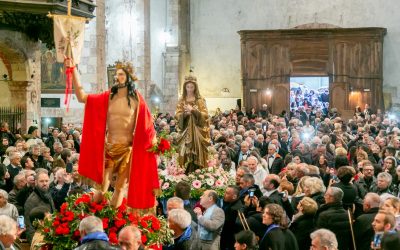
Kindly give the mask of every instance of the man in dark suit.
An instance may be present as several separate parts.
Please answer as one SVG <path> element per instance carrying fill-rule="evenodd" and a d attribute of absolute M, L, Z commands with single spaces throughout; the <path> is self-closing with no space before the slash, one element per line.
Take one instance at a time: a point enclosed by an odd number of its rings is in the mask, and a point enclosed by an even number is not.
<path fill-rule="evenodd" d="M 326 204 L 322 205 L 318 210 L 315 216 L 316 220 L 316 229 L 324 228 L 329 230 L 333 232 L 338 240 L 338 249 L 345 250 L 350 249 L 351 245 L 351 235 L 349 218 L 347 211 L 343 207 L 342 201 L 344 193 L 340 188 L 334 187 L 329 187 L 324 196 Z"/>
<path fill-rule="evenodd" d="M 240 187 L 239 198 L 242 202 L 243 204 L 245 198 L 249 193 L 250 191 L 254 192 L 254 196 L 258 197 L 258 198 L 262 196 L 262 194 L 261 190 L 259 186 L 255 184 L 255 180 L 253 175 L 250 173 L 246 173 L 240 178 L 239 187 Z"/>
<path fill-rule="evenodd" d="M 257 147 L 258 148 L 260 152 L 260 156 L 263 157 L 267 154 L 267 152 L 268 144 L 265 142 L 263 134 L 258 134 L 255 142 L 255 147 Z"/>
<path fill-rule="evenodd" d="M 284 209 L 288 217 L 290 218 L 294 215 L 294 210 L 291 205 L 288 199 L 288 194 L 283 192 L 284 193 L 280 193 L 278 189 L 280 184 L 281 180 L 279 176 L 274 174 L 270 174 L 264 179 L 263 186 L 263 195 L 268 198 L 271 202 L 279 205 Z"/>
<path fill-rule="evenodd" d="M 229 250 L 234 248 L 235 240 L 234 236 L 238 231 L 235 226 L 236 220 L 238 216 L 238 212 L 243 208 L 243 204 L 239 197 L 239 188 L 236 186 L 228 186 L 225 192 L 224 196 L 224 200 L 223 209 L 225 213 L 225 222 L 222 230 L 221 237 L 221 250 Z"/>
<path fill-rule="evenodd" d="M 354 235 L 357 249 L 370 249 L 370 243 L 374 235 L 374 230 L 372 227 L 372 223 L 376 215 L 379 210 L 380 200 L 380 196 L 375 193 L 367 193 L 364 199 L 363 206 L 364 214 L 360 215 L 355 221 L 353 226 L 354 230 Z"/>
<path fill-rule="evenodd" d="M 369 104 L 365 104 L 364 111 L 363 110 L 364 117 L 368 117 L 371 116 L 372 112 L 372 111 L 369 106 Z"/>
<path fill-rule="evenodd" d="M 6 184 L 6 191 L 9 192 L 12 190 L 13 186 L 13 182 L 14 178 L 22 169 L 20 164 L 21 162 L 21 156 L 19 152 L 12 152 L 10 155 L 10 163 L 7 167 L 7 170 L 10 176 L 11 177 L 7 179 Z"/>
<path fill-rule="evenodd" d="M 239 166 L 239 162 L 243 160 L 246 160 L 249 155 L 250 157 L 250 153 L 249 146 L 248 142 L 244 141 L 243 141 L 240 146 L 241 147 L 237 154 L 236 153 L 235 162 L 236 166 Z"/>
<path fill-rule="evenodd" d="M 58 128 L 54 128 L 51 135 L 49 137 L 46 141 L 45 144 L 49 149 L 50 147 L 51 153 L 52 157 L 53 156 L 55 152 L 54 153 L 54 149 L 53 146 L 55 142 L 60 142 L 60 140 L 58 138 L 59 132 Z"/>
<path fill-rule="evenodd" d="M 264 157 L 267 162 L 269 173 L 275 174 L 279 174 L 281 170 L 284 166 L 284 163 L 282 157 L 276 152 L 277 150 L 275 144 L 271 143 L 268 146 L 268 154 Z"/>

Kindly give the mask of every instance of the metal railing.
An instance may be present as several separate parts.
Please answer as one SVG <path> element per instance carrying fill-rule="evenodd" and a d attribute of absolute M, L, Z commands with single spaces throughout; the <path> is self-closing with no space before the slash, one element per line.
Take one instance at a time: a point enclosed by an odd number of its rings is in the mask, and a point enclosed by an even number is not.
<path fill-rule="evenodd" d="M 9 128 L 11 132 L 16 133 L 19 127 L 20 128 L 21 126 L 24 113 L 25 112 L 23 108 L 18 106 L 16 107 L 0 107 L 0 122 L 6 122 L 9 124 Z"/>

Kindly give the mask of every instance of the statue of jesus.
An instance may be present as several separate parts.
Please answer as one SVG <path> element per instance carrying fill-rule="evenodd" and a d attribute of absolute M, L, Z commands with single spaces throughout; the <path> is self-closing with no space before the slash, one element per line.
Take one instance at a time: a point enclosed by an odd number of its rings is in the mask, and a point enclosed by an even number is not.
<path fill-rule="evenodd" d="M 128 187 L 127 206 L 138 209 L 145 209 L 155 207 L 155 193 L 159 188 L 156 158 L 155 154 L 148 151 L 156 141 L 156 132 L 154 128 L 152 116 L 144 99 L 136 89 L 134 83 L 137 79 L 134 74 L 132 65 L 128 63 L 116 63 L 116 81 L 110 90 L 97 94 L 86 94 L 81 85 L 77 72 L 71 59 L 66 59 L 65 66 L 73 70 L 73 84 L 78 101 L 85 104 L 85 111 L 78 171 L 81 175 L 93 180 L 100 185 L 103 193 L 107 191 L 113 174 L 117 175 L 115 187 L 111 203 L 116 208 L 121 205 L 125 189 Z"/>

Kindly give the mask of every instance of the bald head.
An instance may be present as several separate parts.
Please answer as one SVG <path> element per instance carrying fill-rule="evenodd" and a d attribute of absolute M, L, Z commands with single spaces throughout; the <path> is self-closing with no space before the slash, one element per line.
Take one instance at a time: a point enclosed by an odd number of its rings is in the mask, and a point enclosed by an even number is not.
<path fill-rule="evenodd" d="M 118 241 L 120 246 L 122 250 L 138 250 L 141 244 L 141 233 L 139 229 L 137 227 L 133 226 L 127 226 L 122 229 L 121 230 L 118 235 Z"/>

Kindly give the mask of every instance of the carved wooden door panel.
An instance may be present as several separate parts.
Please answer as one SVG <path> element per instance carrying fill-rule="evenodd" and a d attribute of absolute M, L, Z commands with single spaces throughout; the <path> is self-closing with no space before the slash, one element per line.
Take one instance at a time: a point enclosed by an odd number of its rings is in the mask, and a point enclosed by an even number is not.
<path fill-rule="evenodd" d="M 285 109 L 288 113 L 289 111 L 289 104 L 290 84 L 288 83 L 284 83 L 282 84 L 275 84 L 271 97 L 272 97 L 272 112 L 275 114 L 281 113 Z"/>

